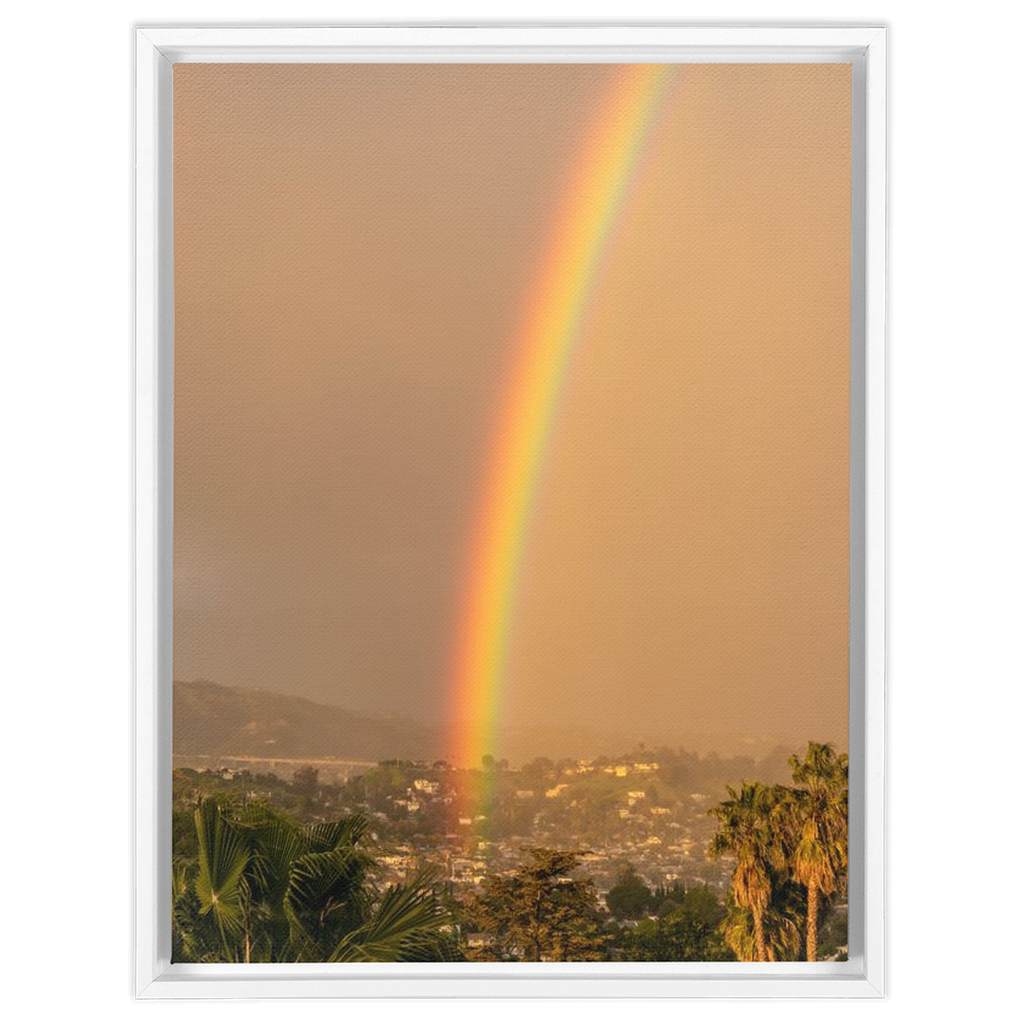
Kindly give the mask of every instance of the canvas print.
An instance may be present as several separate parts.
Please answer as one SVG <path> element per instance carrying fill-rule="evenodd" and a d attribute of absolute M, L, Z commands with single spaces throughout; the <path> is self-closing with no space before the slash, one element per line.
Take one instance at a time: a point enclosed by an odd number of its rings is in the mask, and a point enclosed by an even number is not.
<path fill-rule="evenodd" d="M 172 951 L 175 962 L 614 961 L 835 961 L 846 957 L 850 531 L 851 69 L 850 64 L 187 64 L 174 66 L 174 658 Z"/>

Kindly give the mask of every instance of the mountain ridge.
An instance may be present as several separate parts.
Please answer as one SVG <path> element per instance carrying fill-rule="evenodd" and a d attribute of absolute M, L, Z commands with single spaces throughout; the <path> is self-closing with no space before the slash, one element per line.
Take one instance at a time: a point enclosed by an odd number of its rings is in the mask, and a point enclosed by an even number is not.
<path fill-rule="evenodd" d="M 379 716 L 261 688 L 228 686 L 204 680 L 174 682 L 174 757 L 232 757 L 266 759 L 347 759 L 372 762 L 394 759 L 431 760 L 450 758 L 451 735 L 460 731 L 396 716 Z M 792 753 L 803 747 L 782 739 L 732 738 L 703 735 L 683 728 L 675 735 L 660 736 L 626 730 L 616 733 L 594 730 L 581 723 L 552 724 L 542 722 L 531 727 L 520 726 L 509 733 L 504 744 L 515 764 L 522 764 L 536 757 L 592 757 L 616 752 L 652 750 L 661 745 L 689 750 L 702 755 L 743 756 L 760 759 L 786 746 Z"/>
<path fill-rule="evenodd" d="M 174 682 L 174 719 L 173 746 L 175 755 L 230 755 L 256 757 L 306 758 L 343 757 L 371 761 L 393 758 L 425 759 L 435 757 L 440 741 L 436 730 L 404 718 L 376 718 L 351 712 L 339 706 L 323 704 L 308 699 L 256 688 L 234 687 L 203 680 Z"/>

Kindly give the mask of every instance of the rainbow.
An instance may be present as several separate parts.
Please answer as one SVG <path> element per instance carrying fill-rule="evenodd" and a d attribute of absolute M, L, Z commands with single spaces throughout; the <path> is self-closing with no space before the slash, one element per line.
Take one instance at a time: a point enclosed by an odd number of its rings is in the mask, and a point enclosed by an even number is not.
<path fill-rule="evenodd" d="M 594 133 L 575 166 L 515 343 L 516 359 L 486 464 L 480 503 L 473 524 L 470 552 L 457 625 L 451 684 L 449 754 L 456 767 L 479 768 L 484 755 L 497 753 L 499 709 L 506 682 L 510 641 L 520 573 L 531 518 L 562 392 L 598 284 L 599 272 L 635 180 L 675 70 L 675 65 L 636 64 L 616 66 Z M 482 798 L 480 792 L 459 801 L 464 813 Z"/>

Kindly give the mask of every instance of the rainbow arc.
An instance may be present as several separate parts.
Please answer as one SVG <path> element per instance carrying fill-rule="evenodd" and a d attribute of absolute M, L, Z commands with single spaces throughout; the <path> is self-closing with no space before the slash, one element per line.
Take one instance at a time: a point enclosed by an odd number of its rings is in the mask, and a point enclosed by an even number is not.
<path fill-rule="evenodd" d="M 531 515 L 537 503 L 543 469 L 567 377 L 595 297 L 601 268 L 647 152 L 677 65 L 638 64 L 617 66 L 596 129 L 576 163 L 515 342 L 516 359 L 487 458 L 479 506 L 474 524 L 455 644 L 449 721 L 456 723 L 447 747 L 456 766 L 478 768 L 485 754 L 497 754 L 501 701 L 506 690 L 511 636 Z M 461 800 L 462 812 L 471 815 L 483 805 L 486 793 L 478 792 Z"/>

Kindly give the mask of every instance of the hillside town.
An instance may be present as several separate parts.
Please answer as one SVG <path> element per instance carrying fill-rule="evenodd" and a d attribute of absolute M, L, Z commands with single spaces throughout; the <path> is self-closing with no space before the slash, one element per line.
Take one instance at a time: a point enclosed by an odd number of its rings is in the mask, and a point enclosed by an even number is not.
<path fill-rule="evenodd" d="M 318 769 L 309 765 L 295 769 L 291 786 L 276 776 L 225 765 L 176 769 L 176 790 L 181 793 L 220 784 L 240 792 L 247 800 L 263 800 L 312 820 L 359 812 L 369 818 L 385 882 L 403 882 L 429 867 L 441 872 L 454 892 L 470 891 L 489 874 L 512 870 L 522 859 L 524 849 L 538 847 L 580 849 L 580 859 L 601 895 L 609 890 L 625 865 L 633 865 L 653 886 L 708 885 L 722 892 L 729 885 L 729 865 L 707 858 L 707 848 L 715 827 L 708 810 L 719 799 L 723 784 L 742 781 L 743 770 L 755 767 L 742 758 L 724 760 L 665 750 L 611 758 L 549 760 L 542 757 L 517 769 L 489 760 L 477 771 L 457 769 L 443 761 L 389 760 L 359 772 L 340 784 L 322 780 Z M 469 806 L 461 794 L 476 791 L 484 778 L 490 795 L 476 806 Z"/>
<path fill-rule="evenodd" d="M 780 751 L 758 762 L 658 748 L 616 757 L 536 759 L 516 768 L 486 755 L 477 769 L 459 768 L 443 760 L 386 759 L 339 782 L 323 780 L 314 764 L 297 767 L 290 779 L 226 765 L 179 766 L 173 773 L 176 942 L 182 957 L 202 959 L 226 943 L 231 956 L 252 956 L 247 921 L 266 914 L 265 955 L 289 943 L 301 957 L 356 955 L 337 939 L 332 913 L 350 904 L 354 891 L 365 893 L 350 909 L 403 916 L 412 944 L 401 955 L 433 960 L 706 960 L 837 959 L 846 957 L 845 835 L 848 762 L 829 745 L 810 742 L 806 761 Z M 221 934 L 210 930 L 198 880 L 206 870 L 217 891 L 232 892 L 232 872 L 251 869 L 251 879 L 234 897 L 243 916 Z M 818 834 L 836 836 L 837 857 L 808 875 L 800 840 L 808 815 L 814 815 Z M 746 890 L 752 841 L 757 848 L 756 880 L 769 903 L 765 912 Z M 238 866 L 216 867 L 228 849 Z M 275 913 L 268 899 L 285 900 Z"/>

